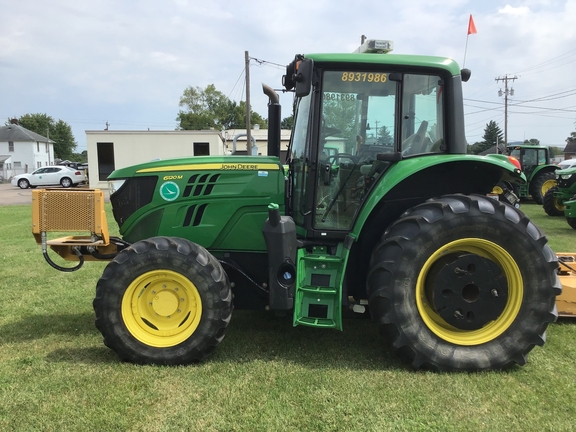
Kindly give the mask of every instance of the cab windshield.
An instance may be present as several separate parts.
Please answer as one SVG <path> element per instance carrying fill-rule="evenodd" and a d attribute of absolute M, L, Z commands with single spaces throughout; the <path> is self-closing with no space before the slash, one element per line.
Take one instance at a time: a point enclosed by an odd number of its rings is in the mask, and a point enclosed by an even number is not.
<path fill-rule="evenodd" d="M 312 225 L 314 229 L 327 230 L 350 230 L 363 203 L 371 190 L 384 174 L 391 163 L 377 160 L 377 155 L 382 153 L 401 152 L 404 159 L 445 151 L 443 139 L 443 85 L 440 76 L 420 74 L 405 74 L 367 70 L 363 71 L 323 71 L 321 91 L 315 94 L 316 101 L 311 101 L 310 95 L 300 100 L 295 123 L 292 147 L 293 157 L 301 161 L 314 159 L 317 165 L 315 170 L 305 170 L 301 164 L 293 175 L 293 202 L 300 205 L 300 215 L 294 215 L 297 223 L 307 214 L 313 214 Z M 309 125 L 311 106 L 319 106 L 320 123 L 317 136 L 311 137 Z M 306 191 L 306 172 L 314 173 L 313 190 Z M 312 203 L 312 208 L 306 208 L 306 203 Z"/>

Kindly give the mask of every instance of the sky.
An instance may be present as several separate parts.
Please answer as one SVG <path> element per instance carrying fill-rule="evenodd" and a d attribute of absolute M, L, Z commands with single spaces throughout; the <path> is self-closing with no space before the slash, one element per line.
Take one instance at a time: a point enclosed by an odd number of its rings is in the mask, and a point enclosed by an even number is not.
<path fill-rule="evenodd" d="M 262 82 L 280 91 L 284 67 L 299 53 L 352 52 L 360 45 L 361 37 L 394 40 L 394 53 L 446 56 L 472 70 L 472 78 L 464 85 L 466 136 L 470 144 L 481 140 L 487 123 L 493 120 L 505 131 L 503 82 L 495 79 L 508 77 L 509 90 L 514 90 L 508 99 L 508 142 L 536 138 L 541 144 L 563 147 L 567 138 L 576 128 L 576 0 L 405 0 L 401 2 L 364 0 L 347 1 L 309 0 L 272 1 L 268 0 L 93 0 L 89 2 L 73 0 L 0 0 L 0 124 L 28 113 L 44 113 L 70 124 L 80 152 L 86 149 L 86 130 L 127 130 L 176 130 L 180 98 L 187 87 L 205 87 L 210 84 L 233 101 L 245 100 L 245 52 L 249 52 L 250 97 L 252 109 L 266 118 L 268 98 L 262 93 Z M 291 115 L 292 95 L 279 93 L 283 118 Z M 474 20 L 477 33 L 468 35 L 469 16 Z"/>

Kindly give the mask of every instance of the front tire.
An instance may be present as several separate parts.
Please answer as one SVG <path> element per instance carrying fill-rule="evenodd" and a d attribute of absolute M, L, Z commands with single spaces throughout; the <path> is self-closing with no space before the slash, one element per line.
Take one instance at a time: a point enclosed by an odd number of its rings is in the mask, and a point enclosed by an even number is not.
<path fill-rule="evenodd" d="M 394 351 L 414 367 L 442 371 L 471 371 L 501 369 L 516 364 L 524 365 L 528 353 L 534 346 L 544 344 L 547 324 L 556 320 L 555 296 L 562 292 L 556 272 L 557 258 L 547 245 L 545 236 L 525 215 L 513 207 L 483 196 L 450 195 L 428 201 L 408 211 L 387 230 L 380 243 L 373 251 L 367 285 L 371 313 L 379 325 L 381 334 Z"/>
<path fill-rule="evenodd" d="M 560 216 L 564 216 L 565 207 L 562 203 L 561 199 L 554 197 L 554 193 L 558 191 L 558 186 L 555 186 L 549 189 L 548 189 L 544 196 L 543 201 L 543 207 L 546 213 L 550 216 L 556 217 Z"/>
<path fill-rule="evenodd" d="M 123 250 L 109 263 L 97 285 L 95 299 L 93 303 L 96 314 L 96 326 L 103 335 L 105 345 L 115 351 L 121 360 L 142 364 L 179 365 L 204 360 L 224 338 L 232 314 L 232 296 L 229 281 L 219 262 L 201 246 L 181 238 L 165 237 L 155 237 L 138 242 Z"/>

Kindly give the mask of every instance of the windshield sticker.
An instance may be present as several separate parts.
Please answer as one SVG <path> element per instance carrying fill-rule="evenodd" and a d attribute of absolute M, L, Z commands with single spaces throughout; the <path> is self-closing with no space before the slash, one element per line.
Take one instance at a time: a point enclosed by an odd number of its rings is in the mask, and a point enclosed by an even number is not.
<path fill-rule="evenodd" d="M 177 199 L 180 193 L 180 188 L 175 182 L 169 181 L 164 183 L 160 187 L 160 194 L 163 199 L 167 201 L 173 201 Z"/>
<path fill-rule="evenodd" d="M 343 72 L 341 77 L 342 81 L 349 82 L 360 82 L 379 83 L 383 83 L 387 82 L 387 74 L 385 73 L 349 72 Z"/>

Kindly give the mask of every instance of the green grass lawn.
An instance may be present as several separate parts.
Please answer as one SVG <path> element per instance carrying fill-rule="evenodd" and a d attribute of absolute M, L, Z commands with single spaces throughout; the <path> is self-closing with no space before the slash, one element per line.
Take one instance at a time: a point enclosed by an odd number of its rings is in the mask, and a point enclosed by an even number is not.
<path fill-rule="evenodd" d="M 574 369 L 576 358 L 576 320 L 563 319 L 549 327 L 547 345 L 533 349 L 527 365 L 502 372 L 443 374 L 413 371 L 388 353 L 371 320 L 345 320 L 343 332 L 292 326 L 290 318 L 276 318 L 265 312 L 235 311 L 226 339 L 206 363 L 184 367 L 138 366 L 119 362 L 114 353 L 105 347 L 93 321 L 92 300 L 104 263 L 88 263 L 77 273 L 60 273 L 46 264 L 30 232 L 30 206 L 0 207 L 0 275 L 2 300 L 0 304 L 0 430 L 85 431 L 129 430 L 134 431 L 196 430 L 215 431 L 352 431 L 419 430 L 448 431 L 566 431 L 575 429 L 576 407 L 571 398 L 576 392 Z M 523 204 L 523 209 L 549 237 L 551 247 L 557 252 L 576 251 L 576 234 L 562 218 L 549 218 L 537 204 Z"/>

